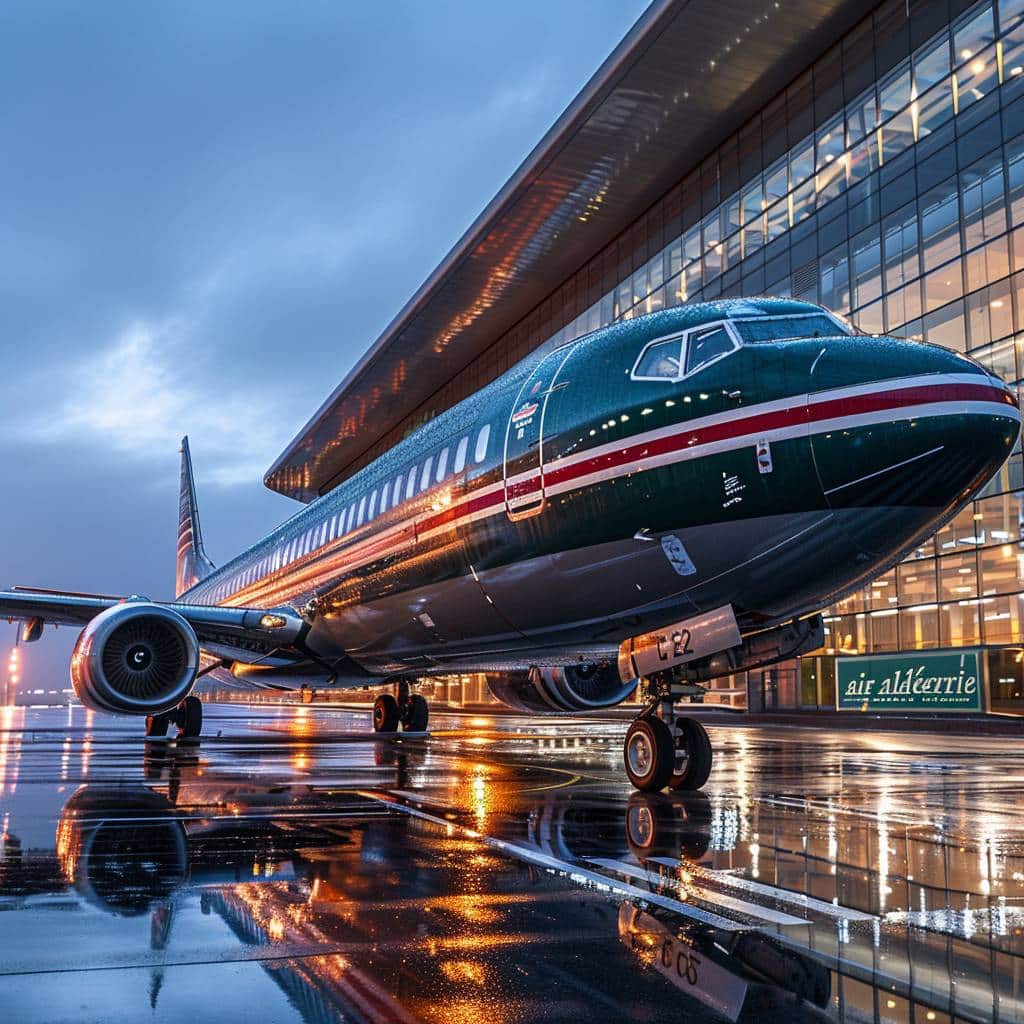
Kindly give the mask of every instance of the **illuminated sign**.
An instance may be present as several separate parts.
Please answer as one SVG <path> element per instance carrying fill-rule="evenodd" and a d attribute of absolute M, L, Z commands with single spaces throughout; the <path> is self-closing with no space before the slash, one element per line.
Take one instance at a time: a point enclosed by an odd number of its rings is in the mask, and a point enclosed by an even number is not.
<path fill-rule="evenodd" d="M 840 658 L 836 659 L 837 705 L 838 710 L 924 712 L 979 712 L 983 710 L 980 652 L 965 649 L 964 651 L 916 652 L 885 656 Z"/>

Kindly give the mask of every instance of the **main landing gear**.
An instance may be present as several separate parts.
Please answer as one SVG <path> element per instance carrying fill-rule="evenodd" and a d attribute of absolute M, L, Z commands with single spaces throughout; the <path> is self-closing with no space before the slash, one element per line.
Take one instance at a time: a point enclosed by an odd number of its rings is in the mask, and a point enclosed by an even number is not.
<path fill-rule="evenodd" d="M 196 697 L 190 694 L 177 707 L 159 714 L 147 716 L 145 735 L 149 737 L 165 737 L 171 723 L 177 727 L 177 737 L 193 739 L 200 737 L 202 726 L 202 702 Z"/>
<path fill-rule="evenodd" d="M 700 789 L 709 777 L 713 758 L 710 740 L 704 727 L 695 719 L 676 715 L 673 697 L 682 695 L 682 688 L 666 686 L 658 688 L 654 700 L 629 727 L 624 744 L 624 761 L 627 774 L 633 786 L 644 792 L 656 792 L 667 788 L 690 791 Z"/>
<path fill-rule="evenodd" d="M 396 686 L 397 695 L 386 693 L 380 694 L 376 699 L 373 706 L 373 730 L 379 733 L 397 732 L 400 724 L 403 732 L 416 733 L 426 732 L 429 718 L 429 710 L 426 699 L 422 695 L 411 693 L 409 683 L 401 680 Z"/>

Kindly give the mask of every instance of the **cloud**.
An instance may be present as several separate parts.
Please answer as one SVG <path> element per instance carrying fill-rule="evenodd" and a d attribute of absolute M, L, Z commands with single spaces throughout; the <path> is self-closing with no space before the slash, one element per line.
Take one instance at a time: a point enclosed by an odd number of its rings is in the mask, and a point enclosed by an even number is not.
<path fill-rule="evenodd" d="M 136 459 L 162 458 L 175 454 L 181 434 L 189 432 L 201 453 L 202 478 L 224 486 L 257 481 L 278 447 L 283 428 L 278 399 L 269 387 L 259 394 L 202 373 L 202 358 L 196 356 L 195 325 L 185 316 L 154 322 L 140 320 L 130 323 L 102 349 L 70 365 L 50 387 L 56 403 L 21 421 L 21 440 L 46 444 L 102 446 Z"/>

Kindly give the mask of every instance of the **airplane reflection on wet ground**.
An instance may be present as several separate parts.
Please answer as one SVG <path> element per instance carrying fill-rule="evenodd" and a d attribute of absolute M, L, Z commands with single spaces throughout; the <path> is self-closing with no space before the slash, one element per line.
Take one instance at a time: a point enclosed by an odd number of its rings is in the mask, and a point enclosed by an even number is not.
<path fill-rule="evenodd" d="M 211 705 L 202 744 L 142 741 L 132 722 L 96 719 L 81 709 L 0 708 L 0 1013 L 8 1020 L 489 1021 L 1024 1021 L 1024 824 L 1017 812 L 1024 783 L 1019 754 L 1012 741 L 800 730 L 715 729 L 717 765 L 705 793 L 657 798 L 631 793 L 618 762 L 625 723 L 595 720 L 471 719 L 435 715 L 429 740 L 374 740 L 363 715 L 302 706 Z"/>

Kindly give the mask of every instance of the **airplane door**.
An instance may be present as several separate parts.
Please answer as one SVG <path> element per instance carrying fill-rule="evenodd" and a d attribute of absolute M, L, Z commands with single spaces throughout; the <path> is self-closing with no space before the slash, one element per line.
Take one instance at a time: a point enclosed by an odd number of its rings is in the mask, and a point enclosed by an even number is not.
<path fill-rule="evenodd" d="M 545 503 L 543 449 L 545 413 L 552 394 L 568 386 L 568 381 L 559 381 L 559 375 L 572 350 L 571 346 L 551 352 L 536 367 L 521 387 L 513 405 L 506 431 L 503 462 L 506 512 L 510 520 L 516 520 L 540 513 Z"/>

